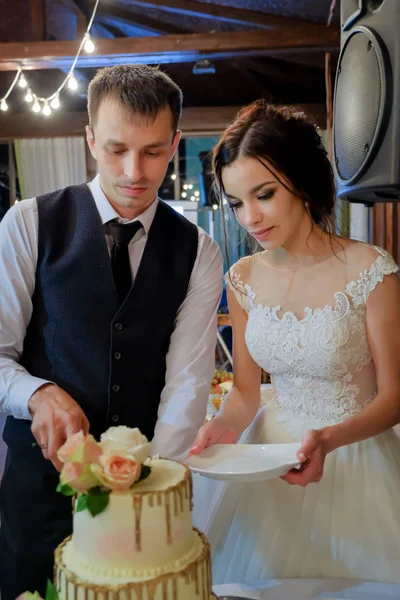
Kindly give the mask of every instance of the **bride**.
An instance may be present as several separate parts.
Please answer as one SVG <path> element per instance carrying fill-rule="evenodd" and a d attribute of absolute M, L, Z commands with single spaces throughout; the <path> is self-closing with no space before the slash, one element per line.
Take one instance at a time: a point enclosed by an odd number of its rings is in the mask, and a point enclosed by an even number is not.
<path fill-rule="evenodd" d="M 225 198 L 238 221 L 264 250 L 237 262 L 226 277 L 234 338 L 234 385 L 217 416 L 201 428 L 190 452 L 195 454 L 214 443 L 252 443 L 280 443 L 302 441 L 298 456 L 302 468 L 276 480 L 249 484 L 221 484 L 207 506 L 206 529 L 213 552 L 213 583 L 246 582 L 271 578 L 356 578 L 400 583 L 400 441 L 392 428 L 400 421 L 400 285 L 394 260 L 385 250 L 331 234 L 329 224 L 334 204 L 335 188 L 331 167 L 317 130 L 302 112 L 259 101 L 243 109 L 225 132 L 214 151 L 214 169 L 221 200 Z M 260 367 L 271 373 L 274 399 L 260 410 Z"/>

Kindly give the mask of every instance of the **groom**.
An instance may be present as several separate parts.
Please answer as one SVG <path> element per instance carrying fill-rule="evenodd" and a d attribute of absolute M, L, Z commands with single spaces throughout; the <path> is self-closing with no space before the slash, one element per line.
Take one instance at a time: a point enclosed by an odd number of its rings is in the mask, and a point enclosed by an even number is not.
<path fill-rule="evenodd" d="M 91 183 L 73 186 L 19 203 L 7 213 L 0 226 L 0 268 L 3 288 L 0 298 L 0 410 L 9 414 L 3 436 L 8 448 L 0 496 L 1 521 L 0 542 L 0 599 L 13 600 L 24 590 L 44 592 L 46 580 L 52 577 L 54 549 L 72 529 L 70 499 L 55 493 L 60 465 L 56 452 L 68 436 L 82 429 L 98 436 L 111 425 L 138 427 L 153 443 L 151 452 L 174 458 L 185 457 L 205 416 L 209 385 L 213 374 L 216 331 L 216 312 L 221 291 L 222 263 L 219 247 L 203 232 L 156 197 L 181 137 L 178 125 L 181 114 L 182 94 L 177 85 L 163 72 L 146 66 L 126 65 L 100 70 L 89 85 L 87 141 L 93 157 L 97 160 L 99 173 Z"/>

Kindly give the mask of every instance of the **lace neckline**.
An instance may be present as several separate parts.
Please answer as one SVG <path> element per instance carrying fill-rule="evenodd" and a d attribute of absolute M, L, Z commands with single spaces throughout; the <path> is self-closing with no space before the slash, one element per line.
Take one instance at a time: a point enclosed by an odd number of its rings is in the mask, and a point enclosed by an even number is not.
<path fill-rule="evenodd" d="M 293 272 L 302 270 L 312 269 L 325 264 L 330 260 L 340 257 L 342 255 L 346 255 L 346 252 L 352 248 L 364 243 L 359 241 L 355 241 L 342 248 L 338 252 L 334 252 L 318 261 L 313 264 L 305 265 L 300 265 L 294 268 L 290 268 L 282 266 L 277 266 L 269 264 L 264 265 L 268 268 L 279 271 L 289 272 Z M 261 257 L 266 257 L 269 251 L 265 250 L 259 253 Z"/>
<path fill-rule="evenodd" d="M 383 281 L 384 276 L 398 272 L 399 268 L 390 254 L 378 247 L 373 246 L 378 255 L 368 269 L 359 272 L 359 277 L 348 282 L 342 290 L 333 293 L 334 305 L 327 304 L 323 307 L 311 308 L 307 305 L 303 309 L 303 317 L 297 317 L 295 312 L 291 310 L 283 311 L 281 315 L 276 314 L 282 309 L 279 305 L 268 305 L 256 300 L 256 293 L 251 284 L 243 282 L 240 275 L 233 266 L 225 277 L 226 282 L 235 294 L 241 306 L 248 313 L 256 308 L 268 311 L 279 321 L 289 320 L 301 323 L 312 319 L 316 316 L 329 312 L 333 314 L 341 311 L 345 305 L 348 310 L 352 306 L 357 310 L 366 305 L 369 294 L 375 288 L 378 283 Z"/>

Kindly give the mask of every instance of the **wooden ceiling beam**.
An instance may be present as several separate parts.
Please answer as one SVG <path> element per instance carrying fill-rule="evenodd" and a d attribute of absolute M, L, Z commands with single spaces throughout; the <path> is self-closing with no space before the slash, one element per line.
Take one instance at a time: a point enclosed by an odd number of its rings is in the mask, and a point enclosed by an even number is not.
<path fill-rule="evenodd" d="M 273 28 L 288 27 L 301 27 L 302 25 L 313 26 L 317 28 L 327 28 L 323 25 L 303 20 L 268 14 L 264 12 L 254 11 L 243 8 L 236 8 L 217 4 L 205 3 L 195 0 L 136 0 L 136 4 L 142 6 L 152 8 L 159 8 L 165 11 L 210 19 L 216 19 L 227 22 L 254 25 L 261 27 Z"/>
<path fill-rule="evenodd" d="M 87 111 L 71 112 L 61 110 L 48 118 L 44 118 L 40 115 L 36 115 L 29 111 L 0 113 L 0 140 L 4 141 L 25 138 L 60 137 L 84 135 L 85 127 L 88 123 Z M 224 106 L 222 107 L 189 107 L 184 109 L 180 127 L 185 136 L 194 135 L 212 135 L 220 133 L 232 122 L 240 108 L 239 106 Z M 312 114 L 319 126 L 325 128 L 326 113 L 324 104 L 303 104 L 302 106 Z"/>
<path fill-rule="evenodd" d="M 179 25 L 175 25 L 155 19 L 146 15 L 132 12 L 132 11 L 124 9 L 118 6 L 100 5 L 101 9 L 96 14 L 96 21 L 101 22 L 106 18 L 117 22 L 121 22 L 142 28 L 158 34 L 184 34 L 190 32 L 186 29 Z"/>
<path fill-rule="evenodd" d="M 324 70 L 316 68 L 308 68 L 293 64 L 283 62 L 276 58 L 272 59 L 269 56 L 266 60 L 246 59 L 240 61 L 244 67 L 260 74 L 268 79 L 278 83 L 284 83 L 289 86 L 298 84 L 310 88 L 320 89 L 324 84 Z"/>
<path fill-rule="evenodd" d="M 82 53 L 78 63 L 79 68 L 92 67 L 129 63 L 162 64 L 196 61 L 200 58 L 221 59 L 253 55 L 262 56 L 290 51 L 323 51 L 336 50 L 339 46 L 339 32 L 331 28 L 317 29 L 302 26 L 297 29 L 287 28 L 272 30 L 267 34 L 261 30 L 242 32 L 216 32 L 204 34 L 188 34 L 130 38 L 100 39 L 96 40 L 96 52 L 89 55 Z M 26 69 L 42 69 L 69 68 L 77 50 L 78 41 L 47 41 L 43 42 L 0 44 L 0 70 L 15 70 L 20 66 Z"/>
<path fill-rule="evenodd" d="M 77 38 L 82 38 L 87 28 L 88 19 L 84 13 L 73 0 L 62 0 L 62 4 L 71 12 L 75 15 L 76 19 L 77 33 Z"/>
<path fill-rule="evenodd" d="M 30 12 L 31 34 L 31 40 L 35 42 L 42 41 L 46 39 L 46 9 L 44 0 L 30 0 Z"/>

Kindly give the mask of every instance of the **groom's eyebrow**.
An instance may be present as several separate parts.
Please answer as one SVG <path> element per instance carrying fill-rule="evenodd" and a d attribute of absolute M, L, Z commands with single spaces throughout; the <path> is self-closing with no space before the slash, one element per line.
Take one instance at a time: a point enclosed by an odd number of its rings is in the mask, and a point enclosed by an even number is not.
<path fill-rule="evenodd" d="M 160 142 L 156 142 L 149 144 L 148 143 L 145 147 L 145 149 L 150 149 L 154 148 L 163 147 L 169 145 L 168 142 L 162 141 L 158 141 Z"/>
<path fill-rule="evenodd" d="M 107 144 L 114 145 L 124 145 L 122 141 L 110 138 L 111 139 L 107 139 L 105 143 Z"/>

